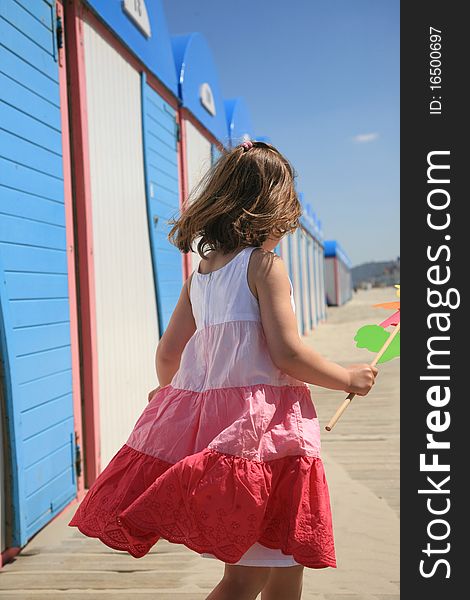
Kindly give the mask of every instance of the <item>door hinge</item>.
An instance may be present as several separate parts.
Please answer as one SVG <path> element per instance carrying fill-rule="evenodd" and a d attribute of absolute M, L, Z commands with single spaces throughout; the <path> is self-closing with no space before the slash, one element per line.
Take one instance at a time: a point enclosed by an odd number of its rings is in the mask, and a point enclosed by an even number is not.
<path fill-rule="evenodd" d="M 59 52 L 63 47 L 63 20 L 61 16 L 57 16 L 56 22 L 56 26 L 57 46 Z"/>
<path fill-rule="evenodd" d="M 81 474 L 82 470 L 81 462 L 82 462 L 81 446 L 78 442 L 79 436 L 78 438 L 78 434 L 75 430 L 75 469 L 77 478 L 79 478 Z"/>
<path fill-rule="evenodd" d="M 60 67 L 63 67 L 64 28 L 63 9 L 60 3 L 56 2 L 51 8 L 52 14 L 52 37 L 53 55 L 54 61 L 58 62 Z"/>
<path fill-rule="evenodd" d="M 176 141 L 179 142 L 180 142 L 180 125 L 177 123 L 175 123 L 176 127 Z"/>

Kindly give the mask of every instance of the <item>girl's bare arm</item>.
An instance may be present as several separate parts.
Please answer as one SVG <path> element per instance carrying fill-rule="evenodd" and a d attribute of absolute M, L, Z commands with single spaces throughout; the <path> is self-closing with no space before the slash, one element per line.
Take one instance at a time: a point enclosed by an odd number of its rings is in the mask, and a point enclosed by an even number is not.
<path fill-rule="evenodd" d="M 179 368 L 182 353 L 188 341 L 196 330 L 196 326 L 193 315 L 188 290 L 188 283 L 191 278 L 190 276 L 185 282 L 182 288 L 178 302 L 173 312 L 167 327 L 157 346 L 155 362 L 158 380 L 161 387 L 170 383 L 173 377 Z"/>
<path fill-rule="evenodd" d="M 304 382 L 336 390 L 353 391 L 357 388 L 359 374 L 324 358 L 317 352 L 303 343 L 299 337 L 297 321 L 290 302 L 290 285 L 286 268 L 282 259 L 273 253 L 261 250 L 253 253 L 253 261 L 254 277 L 260 308 L 261 318 L 271 358 L 278 368 L 289 375 Z M 367 371 L 367 365 L 358 365 L 363 371 Z"/>

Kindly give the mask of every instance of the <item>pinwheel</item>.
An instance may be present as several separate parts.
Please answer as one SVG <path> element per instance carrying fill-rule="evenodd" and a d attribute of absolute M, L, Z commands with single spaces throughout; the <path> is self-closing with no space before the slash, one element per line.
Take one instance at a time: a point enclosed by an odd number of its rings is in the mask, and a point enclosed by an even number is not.
<path fill-rule="evenodd" d="M 378 325 L 365 325 L 358 330 L 354 339 L 358 348 L 364 348 L 377 353 L 371 364 L 372 367 L 400 356 L 400 301 L 383 303 L 374 305 L 376 307 L 395 311 L 394 313 Z M 325 427 L 330 432 L 340 417 L 349 405 L 356 394 L 350 393 Z M 397 291 L 397 296 L 400 297 L 400 285 L 396 285 Z M 395 327 L 391 332 L 387 331 L 387 327 Z"/>

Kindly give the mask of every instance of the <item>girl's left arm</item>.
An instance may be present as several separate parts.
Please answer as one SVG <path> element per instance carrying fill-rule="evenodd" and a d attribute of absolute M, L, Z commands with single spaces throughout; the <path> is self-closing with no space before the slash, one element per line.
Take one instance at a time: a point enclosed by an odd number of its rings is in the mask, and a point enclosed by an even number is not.
<path fill-rule="evenodd" d="M 189 287 L 191 282 L 192 274 L 185 282 L 182 288 L 179 299 L 168 324 L 158 344 L 156 352 L 155 362 L 158 380 L 161 387 L 168 385 L 179 368 L 182 353 L 187 343 L 196 330 L 196 324 L 193 315 L 189 294 Z"/>

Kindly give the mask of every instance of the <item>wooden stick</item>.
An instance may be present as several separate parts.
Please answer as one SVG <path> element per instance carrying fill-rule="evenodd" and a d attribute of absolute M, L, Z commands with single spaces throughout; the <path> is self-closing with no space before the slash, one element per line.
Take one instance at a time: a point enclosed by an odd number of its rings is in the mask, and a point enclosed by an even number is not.
<path fill-rule="evenodd" d="M 354 393 L 350 393 L 339 407 L 334 415 L 329 422 L 325 427 L 326 431 L 331 431 L 356 394 Z M 400 323 L 398 323 L 395 328 L 386 341 L 375 357 L 371 364 L 374 368 L 378 362 L 388 348 L 391 343 L 400 330 Z"/>

